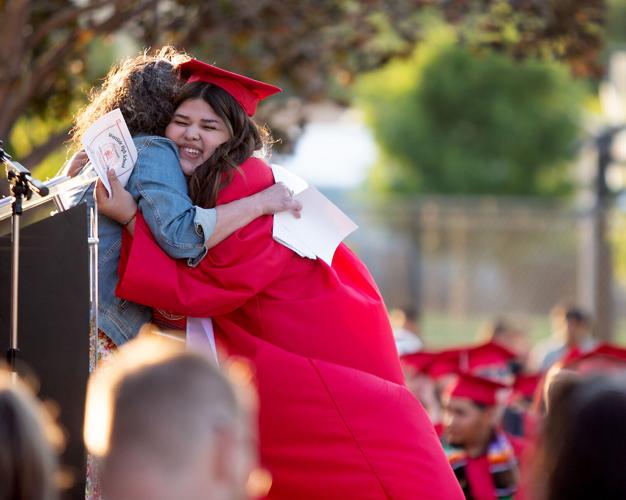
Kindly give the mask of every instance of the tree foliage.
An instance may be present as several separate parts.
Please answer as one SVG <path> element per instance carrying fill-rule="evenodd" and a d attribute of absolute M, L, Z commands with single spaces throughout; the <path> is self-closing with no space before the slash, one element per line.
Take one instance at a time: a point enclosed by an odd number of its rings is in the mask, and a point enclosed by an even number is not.
<path fill-rule="evenodd" d="M 457 34 L 448 28 L 438 28 L 410 59 L 394 61 L 384 68 L 363 77 L 359 87 L 360 98 L 384 154 L 373 181 L 394 190 L 440 193 L 493 193 L 517 195 L 556 195 L 566 193 L 569 187 L 567 161 L 573 157 L 580 128 L 584 91 L 562 65 L 530 58 L 517 62 L 508 55 L 490 51 L 476 52 L 458 43 Z"/>
<path fill-rule="evenodd" d="M 6 139 L 16 132 L 22 135 L 30 133 L 30 120 L 42 118 L 49 125 L 45 140 L 22 138 L 11 141 L 33 146 L 22 160 L 27 164 L 35 164 L 66 139 L 73 111 L 84 99 L 86 90 L 100 78 L 114 59 L 98 65 L 92 64 L 92 59 L 102 59 L 101 49 L 109 44 L 107 37 L 122 33 L 134 41 L 134 50 L 170 44 L 204 59 L 285 86 L 288 91 L 305 99 L 315 99 L 326 95 L 331 87 L 348 83 L 352 74 L 363 68 L 376 67 L 393 55 L 412 48 L 414 25 L 402 19 L 409 8 L 419 7 L 420 3 L 402 1 L 392 8 L 383 0 L 352 1 L 242 0 L 201 1 L 196 0 L 0 0 L 0 16 L 3 26 L 0 39 L 0 138 Z M 396 34 L 397 29 L 404 30 L 404 35 Z"/>
<path fill-rule="evenodd" d="M 593 74 L 597 65 L 595 54 L 602 41 L 598 24 L 602 21 L 603 3 L 599 0 L 580 2 L 573 0 L 452 0 L 444 2 L 424 0 L 91 0 L 0 0 L 0 68 L 0 138 L 6 139 L 19 123 L 25 124 L 19 133 L 27 133 L 30 118 L 40 118 L 51 124 L 45 139 L 33 143 L 33 148 L 22 161 L 32 166 L 64 141 L 75 107 L 84 100 L 85 91 L 102 76 L 111 60 L 94 65 L 92 60 L 103 57 L 94 47 L 106 47 L 108 37 L 121 33 L 131 38 L 139 49 L 169 43 L 205 59 L 284 86 L 289 95 L 309 100 L 330 96 L 347 103 L 354 75 L 379 67 L 398 55 L 408 56 L 423 37 L 423 12 L 434 5 L 452 23 L 474 27 L 465 33 L 477 44 L 506 51 L 518 57 L 528 54 L 550 53 L 570 63 L 577 74 Z"/>
<path fill-rule="evenodd" d="M 604 73 L 600 56 L 605 39 L 605 27 L 608 14 L 606 0 L 480 0 L 482 1 L 454 2 L 446 9 L 447 19 L 459 27 L 461 38 L 466 45 L 476 48 L 480 47 L 507 54 L 516 60 L 532 57 L 542 59 L 548 58 L 564 62 L 576 77 L 601 77 Z"/>

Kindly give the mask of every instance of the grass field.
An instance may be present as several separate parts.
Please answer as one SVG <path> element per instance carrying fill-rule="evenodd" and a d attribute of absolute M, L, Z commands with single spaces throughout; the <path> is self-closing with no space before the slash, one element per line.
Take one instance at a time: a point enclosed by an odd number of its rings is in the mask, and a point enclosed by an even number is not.
<path fill-rule="evenodd" d="M 479 339 L 481 331 L 488 326 L 491 316 L 478 316 L 458 317 L 437 313 L 425 313 L 422 318 L 422 335 L 428 349 L 436 349 L 469 344 Z M 550 334 L 550 324 L 548 316 L 525 316 L 518 320 L 512 317 L 512 322 L 527 329 L 533 344 Z M 617 325 L 615 341 L 620 344 L 626 344 L 626 320 L 620 320 Z"/>

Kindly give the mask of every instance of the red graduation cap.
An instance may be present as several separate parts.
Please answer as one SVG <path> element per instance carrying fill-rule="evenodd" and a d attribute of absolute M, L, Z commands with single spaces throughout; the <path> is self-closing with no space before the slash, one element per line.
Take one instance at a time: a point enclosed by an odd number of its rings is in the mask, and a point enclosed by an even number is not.
<path fill-rule="evenodd" d="M 460 368 L 460 362 L 461 354 L 463 350 L 458 348 L 454 348 L 452 349 L 444 350 L 437 353 L 434 358 L 429 364 L 428 369 L 429 374 L 434 378 L 437 378 L 445 375 L 454 374 L 458 372 Z"/>
<path fill-rule="evenodd" d="M 416 373 L 429 374 L 429 368 L 438 355 L 436 352 L 419 351 L 417 352 L 401 356 L 400 359 L 401 364 L 413 368 Z"/>
<path fill-rule="evenodd" d="M 575 370 L 584 373 L 594 372 L 597 373 L 609 373 L 617 371 L 624 371 L 626 368 L 626 348 L 621 347 L 613 344 L 604 343 L 599 345 L 590 351 L 584 352 L 578 349 L 574 349 L 567 354 L 562 363 L 563 367 Z"/>
<path fill-rule="evenodd" d="M 508 349 L 497 343 L 489 342 L 469 347 L 456 348 L 440 352 L 436 358 L 432 362 L 429 369 L 431 376 L 436 377 L 451 373 L 455 373 L 459 371 L 466 372 L 499 379 L 505 378 L 510 375 L 510 371 L 508 363 L 517 356 Z"/>
<path fill-rule="evenodd" d="M 508 387 L 505 385 L 490 379 L 466 373 L 459 373 L 457 379 L 450 387 L 447 392 L 449 397 L 470 399 L 472 401 L 490 406 L 495 405 L 497 401 L 497 392 Z"/>
<path fill-rule="evenodd" d="M 514 394 L 518 394 L 528 399 L 532 399 L 535 395 L 538 386 L 543 376 L 543 373 L 533 373 L 531 374 L 518 374 L 515 379 L 513 386 L 513 390 Z"/>
<path fill-rule="evenodd" d="M 500 344 L 492 341 L 490 341 L 467 349 L 468 363 L 470 371 L 481 367 L 488 366 L 499 365 L 503 366 L 516 357 L 516 354 Z"/>
<path fill-rule="evenodd" d="M 249 116 L 254 116 L 258 103 L 265 98 L 282 91 L 279 87 L 255 80 L 239 74 L 222 69 L 195 59 L 192 59 L 183 63 L 178 66 L 179 71 L 182 78 L 186 78 L 187 83 L 191 83 L 200 81 L 210 83 L 220 87 L 237 100 Z"/>

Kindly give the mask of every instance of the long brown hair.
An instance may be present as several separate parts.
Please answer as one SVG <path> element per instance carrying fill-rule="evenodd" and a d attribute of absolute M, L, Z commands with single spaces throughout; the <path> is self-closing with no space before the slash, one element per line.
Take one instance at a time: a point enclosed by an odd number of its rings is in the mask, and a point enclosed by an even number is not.
<path fill-rule="evenodd" d="M 626 380 L 623 373 L 614 375 L 591 374 L 587 375 L 568 376 L 560 380 L 550 394 L 549 409 L 541 430 L 539 444 L 533 456 L 529 457 L 530 475 L 526 480 L 529 497 L 541 500 L 626 498 L 626 478 L 624 474 L 626 459 L 624 452 L 626 433 L 623 423 L 626 416 Z"/>
<path fill-rule="evenodd" d="M 219 87 L 209 83 L 199 82 L 193 82 L 183 86 L 175 101 L 175 107 L 190 99 L 203 99 L 225 123 L 229 130 L 230 138 L 218 147 L 205 163 L 196 168 L 189 180 L 189 195 L 195 205 L 207 208 L 215 207 L 220 190 L 228 184 L 239 165 L 252 156 L 255 151 L 268 148 L 269 142 L 269 133 L 267 129 L 258 127 L 231 95 Z"/>

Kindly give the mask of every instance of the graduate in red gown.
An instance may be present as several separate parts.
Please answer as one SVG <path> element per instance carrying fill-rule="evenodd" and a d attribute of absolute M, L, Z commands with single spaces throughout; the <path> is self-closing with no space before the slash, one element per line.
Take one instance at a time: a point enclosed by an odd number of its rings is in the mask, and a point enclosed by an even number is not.
<path fill-rule="evenodd" d="M 518 499 L 522 498 L 519 462 L 524 450 L 524 442 L 507 434 L 500 429 L 500 410 L 498 402 L 498 391 L 507 390 L 506 386 L 490 379 L 466 373 L 460 373 L 455 381 L 448 389 L 444 398 L 443 431 L 442 438 L 445 450 L 451 465 L 467 499 L 476 500 Z"/>
<path fill-rule="evenodd" d="M 337 249 L 330 267 L 324 261 L 304 259 L 272 239 L 273 216 L 262 216 L 211 249 L 199 265 L 191 269 L 185 262 L 172 260 L 159 248 L 139 213 L 134 229 L 134 238 L 125 232 L 117 293 L 125 299 L 193 317 L 212 317 L 217 341 L 227 354 L 247 357 L 254 365 L 259 399 L 259 426 L 261 461 L 274 478 L 267 498 L 286 499 L 459 499 L 463 496 L 425 411 L 404 384 L 385 305 L 377 287 L 363 263 L 342 243 Z M 257 82 L 193 60 L 180 67 L 189 82 L 204 82 L 227 92 L 250 117 L 261 97 Z M 220 176 L 221 188 L 215 202 L 223 204 L 257 192 L 275 183 L 270 167 L 258 158 L 249 157 L 228 175 Z"/>

